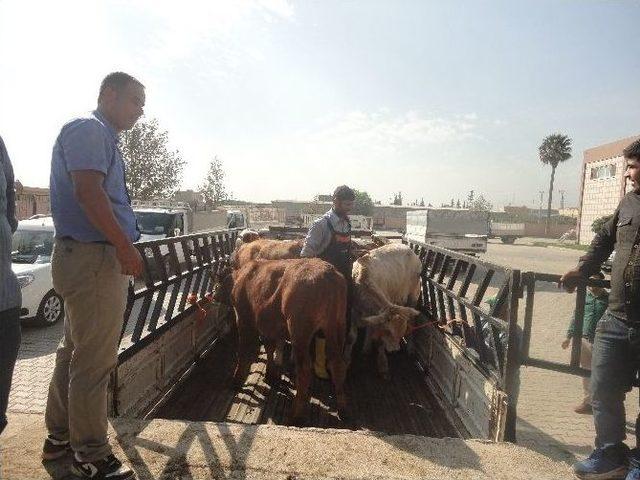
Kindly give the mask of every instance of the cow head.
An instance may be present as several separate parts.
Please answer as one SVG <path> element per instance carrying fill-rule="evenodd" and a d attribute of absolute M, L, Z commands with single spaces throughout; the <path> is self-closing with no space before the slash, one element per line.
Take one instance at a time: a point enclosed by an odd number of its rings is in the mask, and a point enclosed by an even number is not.
<path fill-rule="evenodd" d="M 221 265 L 212 276 L 213 278 L 213 290 L 212 295 L 213 301 L 230 306 L 231 304 L 231 295 L 233 287 L 233 277 L 232 273 L 233 271 L 231 267 L 227 265 Z"/>
<path fill-rule="evenodd" d="M 387 351 L 397 351 L 400 347 L 400 341 L 407 333 L 412 320 L 421 313 L 417 310 L 412 308 L 395 305 L 389 305 L 376 315 L 366 317 L 362 318 L 362 323 L 372 328 L 372 336 L 383 343 Z"/>

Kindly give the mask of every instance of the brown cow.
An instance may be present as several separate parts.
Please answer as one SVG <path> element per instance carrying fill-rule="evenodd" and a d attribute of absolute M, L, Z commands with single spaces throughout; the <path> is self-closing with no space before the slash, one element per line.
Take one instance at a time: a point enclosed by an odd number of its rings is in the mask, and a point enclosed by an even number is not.
<path fill-rule="evenodd" d="M 233 268 L 237 269 L 246 263 L 252 260 L 259 259 L 269 260 L 284 259 L 299 258 L 304 241 L 302 240 L 284 240 L 258 239 L 242 245 L 234 252 L 232 263 Z"/>
<path fill-rule="evenodd" d="M 287 339 L 291 341 L 296 370 L 296 392 L 291 419 L 294 424 L 301 424 L 304 418 L 304 410 L 309 401 L 312 376 L 311 342 L 317 332 L 322 330 L 326 338 L 326 349 L 327 365 L 332 377 L 340 417 L 345 420 L 347 406 L 344 384 L 349 361 L 343 356 L 346 338 L 346 307 L 347 287 L 346 280 L 332 265 L 319 259 L 311 258 L 267 261 L 259 260 L 249 262 L 233 272 L 232 279 L 231 299 L 235 310 L 238 330 L 238 356 L 234 379 L 235 386 L 243 384 L 257 352 L 259 336 L 263 338 L 268 359 L 267 366 L 267 378 L 271 381 L 280 379 L 273 353 L 281 349 Z M 223 283 L 228 289 L 231 285 L 228 278 Z"/>

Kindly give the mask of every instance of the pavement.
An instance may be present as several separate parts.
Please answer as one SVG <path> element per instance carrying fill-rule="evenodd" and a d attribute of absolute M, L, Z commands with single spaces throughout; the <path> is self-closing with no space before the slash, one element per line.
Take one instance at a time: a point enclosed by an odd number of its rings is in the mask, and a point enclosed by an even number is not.
<path fill-rule="evenodd" d="M 569 478 L 569 466 L 517 445 L 476 440 L 438 439 L 409 435 L 388 435 L 372 432 L 307 428 L 303 429 L 271 425 L 246 425 L 159 420 L 144 421 L 123 418 L 110 420 L 111 443 L 118 457 L 126 460 L 136 473 L 139 480 L 188 480 L 211 479 L 244 480 L 433 480 L 502 479 L 506 480 L 543 479 Z M 60 461 L 41 463 L 39 456 L 44 429 L 41 415 L 13 413 L 0 446 L 0 478 L 8 480 L 31 480 L 47 478 L 70 480 L 74 478 L 69 473 L 70 455 Z"/>
<path fill-rule="evenodd" d="M 552 460 L 569 464 L 587 455 L 592 450 L 594 431 L 591 415 L 576 415 L 572 409 L 581 399 L 582 387 L 580 378 L 530 367 L 521 370 L 521 390 L 518 407 L 518 443 L 542 454 Z M 31 327 L 23 329 L 23 340 L 15 372 L 9 403 L 9 413 L 44 413 L 48 384 L 54 364 L 56 346 L 62 334 L 62 325 L 42 328 Z M 560 291 L 553 285 L 541 285 L 536 295 L 531 350 L 531 354 L 549 360 L 568 362 L 569 353 L 559 348 L 574 309 L 575 296 Z M 582 252 L 568 249 L 535 247 L 530 245 L 507 245 L 491 242 L 485 258 L 493 262 L 510 265 L 515 268 L 548 273 L 562 273 L 574 266 Z M 628 421 L 629 443 L 633 447 L 633 425 L 639 412 L 638 391 L 628 394 L 626 405 Z"/>

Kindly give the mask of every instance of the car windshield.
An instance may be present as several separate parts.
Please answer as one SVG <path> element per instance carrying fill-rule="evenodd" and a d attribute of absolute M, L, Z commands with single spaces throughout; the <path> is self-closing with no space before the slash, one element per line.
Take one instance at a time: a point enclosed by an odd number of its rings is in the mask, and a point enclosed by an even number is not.
<path fill-rule="evenodd" d="M 12 245 L 12 263 L 49 263 L 51 259 L 54 237 L 53 231 L 31 230 L 26 230 L 18 229 L 13 236 Z"/>
<path fill-rule="evenodd" d="M 154 235 L 167 234 L 172 226 L 174 218 L 173 214 L 158 212 L 144 212 L 136 211 L 135 214 L 140 232 L 144 234 Z"/>

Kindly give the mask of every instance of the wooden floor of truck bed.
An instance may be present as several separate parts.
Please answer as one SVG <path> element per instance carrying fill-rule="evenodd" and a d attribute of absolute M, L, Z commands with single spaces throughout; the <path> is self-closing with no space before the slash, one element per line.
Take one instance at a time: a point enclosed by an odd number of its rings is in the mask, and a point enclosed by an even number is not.
<path fill-rule="evenodd" d="M 233 371 L 234 365 L 232 341 L 220 340 L 206 357 L 201 360 L 192 373 L 155 414 L 157 418 L 240 423 L 249 424 L 286 424 L 295 390 L 287 367 L 279 385 L 272 387 L 265 383 L 266 356 L 262 349 L 258 359 L 252 366 L 250 375 L 240 391 L 231 390 L 227 382 Z M 353 416 L 353 427 L 392 434 L 412 434 L 433 437 L 454 437 L 458 436 L 435 401 L 424 380 L 424 375 L 403 351 L 390 356 L 391 381 L 385 381 L 376 373 L 374 359 L 367 359 L 352 365 L 348 376 L 347 391 Z M 314 379 L 307 426 L 325 428 L 349 428 L 337 416 L 332 386 L 329 381 Z"/>

